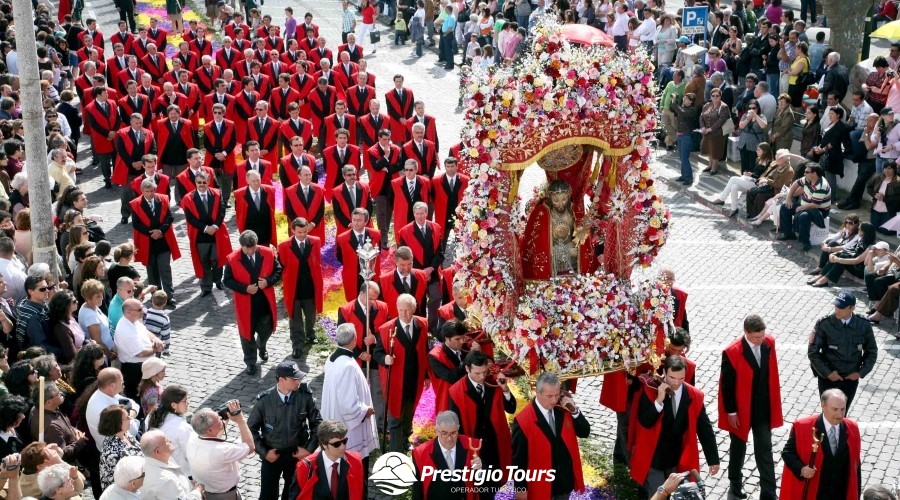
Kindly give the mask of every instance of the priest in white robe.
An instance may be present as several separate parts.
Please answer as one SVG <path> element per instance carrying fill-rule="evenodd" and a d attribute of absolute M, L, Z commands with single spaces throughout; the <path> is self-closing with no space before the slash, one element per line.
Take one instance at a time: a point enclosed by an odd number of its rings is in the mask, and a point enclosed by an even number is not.
<path fill-rule="evenodd" d="M 336 420 L 344 423 L 348 427 L 347 440 L 347 449 L 359 453 L 363 460 L 364 470 L 368 471 L 368 457 L 378 446 L 374 407 L 368 382 L 354 356 L 353 349 L 356 345 L 357 334 L 353 325 L 346 323 L 338 326 L 336 333 L 337 348 L 325 364 L 323 387 L 321 401 L 321 410 L 322 418 Z"/>

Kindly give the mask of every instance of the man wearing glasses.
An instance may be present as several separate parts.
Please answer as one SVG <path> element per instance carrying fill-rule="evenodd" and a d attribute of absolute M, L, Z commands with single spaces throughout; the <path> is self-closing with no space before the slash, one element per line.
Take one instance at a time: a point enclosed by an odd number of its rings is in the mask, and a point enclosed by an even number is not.
<path fill-rule="evenodd" d="M 825 220 L 830 210 L 832 195 L 832 191 L 830 186 L 823 176 L 823 169 L 817 164 L 807 161 L 803 173 L 803 177 L 793 183 L 787 196 L 786 203 L 781 207 L 779 228 L 783 231 L 775 238 L 780 241 L 798 239 L 806 252 L 811 248 L 810 239 L 810 228 L 813 223 L 820 227 L 825 227 Z M 795 221 L 798 228 L 796 236 L 794 230 Z"/>
<path fill-rule="evenodd" d="M 50 288 L 43 276 L 28 276 L 25 280 L 24 285 L 26 296 L 25 300 L 20 303 L 17 308 L 16 336 L 20 347 L 23 350 L 30 346 L 43 346 L 48 352 L 58 356 L 62 355 L 61 347 L 55 342 L 51 341 L 49 334 L 48 308 L 47 303 L 50 297 Z"/>
<path fill-rule="evenodd" d="M 472 481 L 449 481 L 444 479 L 443 470 L 479 470 L 482 466 L 482 462 L 473 446 L 480 446 L 480 440 L 460 435 L 460 426 L 458 416 L 450 411 L 444 411 L 437 415 L 435 424 L 437 437 L 418 446 L 411 452 L 419 480 L 413 486 L 413 498 L 431 499 L 432 498 L 461 499 L 473 497 L 472 490 L 466 491 L 466 488 L 473 488 Z M 434 475 L 423 475 L 426 466 L 435 471 Z"/>
<path fill-rule="evenodd" d="M 427 204 L 430 202 L 431 182 L 425 175 L 417 175 L 419 168 L 418 160 L 410 158 L 405 160 L 401 176 L 391 181 L 391 186 L 393 193 L 393 212 L 395 235 L 395 242 L 400 240 L 400 230 L 414 219 L 413 206 L 416 202 L 422 202 Z"/>
<path fill-rule="evenodd" d="M 114 338 L 124 380 L 124 390 L 125 396 L 135 400 L 139 398 L 138 387 L 142 377 L 142 364 L 164 349 L 164 344 L 146 328 L 143 322 L 143 306 L 139 300 L 130 298 L 123 302 L 123 315 L 118 321 Z"/>
<path fill-rule="evenodd" d="M 260 485 L 260 500 L 278 500 L 279 494 L 278 489 L 280 478 L 284 478 L 285 482 L 280 495 L 283 500 L 297 498 L 288 494 L 298 462 L 314 452 L 320 443 L 317 433 L 322 420 L 313 395 L 307 384 L 300 381 L 306 374 L 299 369 L 294 361 L 279 363 L 275 371 L 277 386 L 259 394 L 248 418 L 248 424 L 255 443 L 255 450 L 261 460 Z"/>
<path fill-rule="evenodd" d="M 363 499 L 365 471 L 358 453 L 347 450 L 347 427 L 341 422 L 334 420 L 325 420 L 318 426 L 317 437 L 320 449 L 315 453 L 299 461 L 296 467 L 296 486 L 290 493 L 290 498 L 336 498 L 358 500 Z"/>

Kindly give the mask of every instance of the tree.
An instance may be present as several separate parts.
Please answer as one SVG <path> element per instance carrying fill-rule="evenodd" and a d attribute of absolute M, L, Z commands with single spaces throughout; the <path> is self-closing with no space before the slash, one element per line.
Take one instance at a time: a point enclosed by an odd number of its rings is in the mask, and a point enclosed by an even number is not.
<path fill-rule="evenodd" d="M 13 0 L 14 24 L 16 28 L 16 42 L 21 91 L 23 125 L 25 133 L 25 150 L 32 224 L 33 256 L 34 263 L 47 263 L 55 277 L 59 275 L 58 260 L 55 244 L 55 229 L 52 222 L 51 199 L 46 142 L 43 120 L 42 92 L 40 85 L 40 74 L 36 52 L 34 17 L 31 0 Z"/>
<path fill-rule="evenodd" d="M 853 67 L 859 60 L 865 29 L 865 21 L 870 9 L 874 4 L 874 0 L 860 0 L 856 1 L 840 0 L 820 0 L 827 15 L 828 26 L 831 31 L 829 46 L 841 54 L 841 63 L 849 68 Z"/>

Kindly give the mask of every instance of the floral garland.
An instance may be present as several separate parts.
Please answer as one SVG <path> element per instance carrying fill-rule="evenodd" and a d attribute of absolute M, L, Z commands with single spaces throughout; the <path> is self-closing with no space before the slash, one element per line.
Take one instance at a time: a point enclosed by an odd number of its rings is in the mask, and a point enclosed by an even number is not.
<path fill-rule="evenodd" d="M 523 233 L 529 211 L 542 197 L 540 187 L 528 205 L 508 198 L 514 180 L 500 165 L 529 160 L 524 154 L 538 150 L 545 138 L 576 137 L 599 138 L 614 147 L 630 150 L 609 173 L 610 199 L 601 202 L 603 179 L 585 189 L 593 202 L 586 221 L 593 241 L 601 241 L 606 225 L 630 220 L 634 234 L 617 244 L 625 246 L 630 266 L 649 266 L 668 236 L 669 212 L 655 191 L 649 161 L 649 135 L 656 125 L 651 62 L 640 54 L 622 55 L 611 49 L 595 47 L 575 48 L 560 36 L 562 26 L 546 17 L 532 31 L 531 52 L 524 55 L 519 64 L 487 73 L 475 72 L 461 77 L 467 121 L 462 133 L 461 168 L 470 174 L 470 184 L 457 211 L 459 244 L 456 275 L 472 292 L 474 300 L 470 312 L 481 320 L 484 327 L 519 360 L 538 357 L 545 368 L 560 372 L 575 372 L 648 358 L 656 327 L 671 318 L 670 302 L 664 287 L 646 282 L 633 285 L 626 276 L 582 275 L 557 279 L 522 287 L 510 242 Z"/>

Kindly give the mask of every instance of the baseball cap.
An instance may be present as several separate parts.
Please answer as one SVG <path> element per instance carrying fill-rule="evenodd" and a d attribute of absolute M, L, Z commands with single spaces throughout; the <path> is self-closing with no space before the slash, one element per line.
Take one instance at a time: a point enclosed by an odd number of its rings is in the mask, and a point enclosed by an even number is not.
<path fill-rule="evenodd" d="M 295 362 L 290 361 L 286 361 L 279 364 L 276 368 L 275 373 L 277 378 L 285 377 L 299 380 L 306 376 L 306 373 L 300 370 Z"/>
<path fill-rule="evenodd" d="M 843 309 L 856 305 L 856 298 L 851 292 L 847 291 L 840 291 L 834 299 L 833 304 L 837 307 Z"/>
<path fill-rule="evenodd" d="M 879 241 L 873 246 L 877 249 L 888 251 L 890 248 L 888 243 L 884 241 Z"/>
<path fill-rule="evenodd" d="M 682 36 L 676 41 L 679 43 L 689 44 L 690 43 L 690 39 L 686 36 Z"/>

